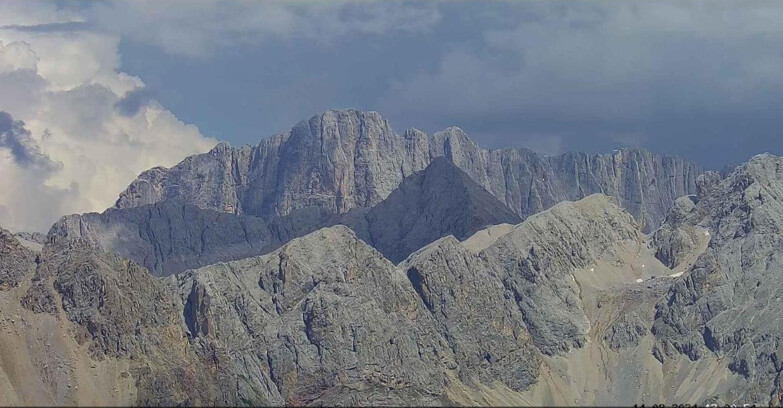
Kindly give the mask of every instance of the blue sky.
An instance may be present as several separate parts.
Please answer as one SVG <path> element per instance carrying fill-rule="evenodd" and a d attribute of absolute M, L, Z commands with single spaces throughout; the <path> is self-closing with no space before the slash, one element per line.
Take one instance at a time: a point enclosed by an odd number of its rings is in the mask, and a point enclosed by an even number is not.
<path fill-rule="evenodd" d="M 0 147 L 0 226 L 44 230 L 63 213 L 105 210 L 138 173 L 156 165 L 171 166 L 191 154 L 205 151 L 222 139 L 235 145 L 253 144 L 321 111 L 346 107 L 380 111 L 399 132 L 412 126 L 430 132 L 457 125 L 485 148 L 525 147 L 551 155 L 567 151 L 609 152 L 621 146 L 638 146 L 660 153 L 677 154 L 716 169 L 763 152 L 782 154 L 783 50 L 783 3 L 776 1 L 561 1 L 557 0 L 505 2 L 429 1 L 163 1 L 0 1 L 0 110 L 4 119 Z"/>

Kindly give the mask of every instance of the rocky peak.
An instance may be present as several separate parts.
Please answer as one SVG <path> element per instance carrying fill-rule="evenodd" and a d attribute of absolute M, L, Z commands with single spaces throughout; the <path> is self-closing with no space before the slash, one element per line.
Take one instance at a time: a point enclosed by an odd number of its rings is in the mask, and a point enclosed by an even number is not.
<path fill-rule="evenodd" d="M 344 214 L 352 209 L 372 207 L 388 197 L 406 177 L 426 167 L 435 157 L 445 157 L 522 218 L 543 210 L 563 200 L 577 200 L 594 193 L 602 193 L 612 197 L 635 217 L 646 231 L 657 228 L 676 197 L 696 193 L 696 178 L 701 172 L 699 167 L 680 158 L 661 156 L 637 149 L 622 149 L 615 154 L 593 155 L 573 152 L 550 158 L 524 149 L 485 150 L 457 127 L 451 127 L 429 136 L 414 128 L 398 135 L 380 114 L 349 109 L 328 111 L 296 124 L 291 130 L 261 141 L 256 147 L 232 148 L 222 143 L 206 154 L 192 156 L 170 169 L 157 168 L 144 173 L 120 195 L 115 207 L 126 208 L 174 199 L 216 211 L 260 216 L 265 219 L 314 210 L 334 214 Z"/>
<path fill-rule="evenodd" d="M 433 147 L 440 150 L 433 156 L 444 156 L 453 162 L 455 156 L 459 158 L 464 150 L 473 151 L 478 150 L 478 145 L 468 137 L 466 133 L 461 128 L 452 126 L 440 131 L 436 131 L 431 138 Z"/>
<path fill-rule="evenodd" d="M 444 404 L 445 364 L 454 367 L 453 353 L 439 336 L 430 317 L 404 275 L 376 251 L 358 239 L 350 229 L 336 225 L 296 239 L 267 255 L 207 267 L 177 276 L 169 281 L 177 287 L 185 303 L 185 319 L 195 344 L 204 344 L 206 348 L 229 351 L 240 347 L 249 351 L 240 358 L 219 357 L 223 373 L 241 382 L 236 397 L 246 401 L 266 401 L 271 404 L 373 405 L 383 401 L 394 404 Z M 248 378 L 248 366 L 255 367 Z"/>
<path fill-rule="evenodd" d="M 490 262 L 472 253 L 451 235 L 432 243 L 413 254 L 400 265 L 414 289 L 418 293 L 427 309 L 438 323 L 439 330 L 448 341 L 461 368 L 460 375 L 464 382 L 469 383 L 471 378 L 477 378 L 486 384 L 499 380 L 507 387 L 515 391 L 525 390 L 534 383 L 540 369 L 541 361 L 525 325 L 522 312 L 504 286 L 503 278 Z"/>
<path fill-rule="evenodd" d="M 723 177 L 717 172 L 713 171 L 707 171 L 697 177 L 696 182 L 696 196 L 705 196 L 715 187 L 716 187 Z"/>
<path fill-rule="evenodd" d="M 779 273 L 783 265 L 783 158 L 764 153 L 734 169 L 724 180 L 709 182 L 710 188 L 702 188 L 688 210 L 676 209 L 687 216 L 671 218 L 677 225 L 668 221 L 661 230 L 679 231 L 700 228 L 708 244 L 695 262 L 671 288 L 665 298 L 658 303 L 654 331 L 658 339 L 656 355 L 664 361 L 681 353 L 696 361 L 713 354 L 726 359 L 731 370 L 757 386 L 751 387 L 735 387 L 716 396 L 715 401 L 754 401 L 778 405 L 783 391 L 780 386 L 781 368 L 779 364 L 783 314 L 779 305 L 783 282 Z"/>
<path fill-rule="evenodd" d="M 697 196 L 697 215 L 691 222 L 709 229 L 717 235 L 712 239 L 734 239 L 752 232 L 776 233 L 783 229 L 783 175 L 783 158 L 769 154 L 762 154 L 753 157 L 746 163 L 735 168 L 733 172 L 722 180 L 712 173 L 705 174 L 704 180 Z"/>

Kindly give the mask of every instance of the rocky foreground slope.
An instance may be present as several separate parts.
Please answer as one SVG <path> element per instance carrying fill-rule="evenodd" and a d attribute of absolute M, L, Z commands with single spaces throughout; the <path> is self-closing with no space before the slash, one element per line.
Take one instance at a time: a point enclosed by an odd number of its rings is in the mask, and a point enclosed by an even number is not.
<path fill-rule="evenodd" d="M 507 223 L 480 230 L 462 240 L 449 235 L 420 248 L 396 265 L 346 226 L 330 226 L 292 240 L 266 254 L 203 266 L 160 279 L 136 263 L 107 252 L 85 235 L 50 235 L 40 252 L 7 233 L 0 234 L 0 392 L 6 404 L 284 405 L 446 405 L 622 405 L 665 403 L 780 403 L 780 356 L 781 310 L 779 303 L 783 215 L 783 159 L 762 154 L 723 178 L 710 172 L 698 178 L 698 194 L 678 199 L 659 229 L 647 236 L 633 216 L 602 194 L 558 204 L 515 225 Z M 414 177 L 413 192 L 427 182 Z"/>
<path fill-rule="evenodd" d="M 583 323 L 573 285 L 540 294 L 535 301 L 567 308 L 561 316 L 543 317 L 531 306 L 509 293 L 507 262 L 545 262 L 574 244 L 584 251 L 563 260 L 562 267 L 571 271 L 588 257 L 613 253 L 612 243 L 636 235 L 632 218 L 597 195 L 577 204 L 564 204 L 525 222 L 476 256 L 452 238 L 445 238 L 414 254 L 400 269 L 342 225 L 326 228 L 292 241 L 270 254 L 205 267 L 159 281 L 133 262 L 99 251 L 85 239 L 52 239 L 34 261 L 27 258 L 24 283 L 2 294 L 7 307 L 26 320 L 9 321 L 3 313 L 2 329 L 11 338 L 26 330 L 27 322 L 58 321 L 64 326 L 57 341 L 68 342 L 72 354 L 62 360 L 42 358 L 28 343 L 15 352 L 22 361 L 3 366 L 7 389 L 14 390 L 16 401 L 41 401 L 27 394 L 17 374 L 22 364 L 34 376 L 45 378 L 50 365 L 66 366 L 58 379 L 46 386 L 48 401 L 58 403 L 79 402 L 84 373 L 77 374 L 74 367 L 98 367 L 98 363 L 109 362 L 118 370 L 107 375 L 123 387 L 116 398 L 133 398 L 140 404 L 442 404 L 475 400 L 485 403 L 498 401 L 480 391 L 499 387 L 517 396 L 538 382 L 542 356 L 569 350 L 571 341 L 561 342 L 559 329 L 543 329 L 547 319 L 580 342 L 585 328 L 572 322 Z M 586 219 L 574 235 L 565 238 L 543 258 L 531 255 L 526 245 L 537 225 L 551 220 L 563 226 Z M 459 286 L 449 278 L 448 262 L 432 270 L 427 267 L 434 249 L 447 244 L 456 245 L 466 261 L 479 267 L 466 269 Z M 487 263 L 486 251 L 506 252 L 512 243 L 520 243 L 519 251 L 507 254 L 506 263 Z M 510 283 L 519 292 L 531 289 L 528 283 Z M 583 213 L 596 206 L 607 206 L 591 217 Z M 599 227 L 601 223 L 617 224 L 615 231 Z M 15 243 L 13 251 L 29 251 Z M 464 299 L 485 299 L 482 304 Z M 120 402 L 107 396 L 106 403 Z M 63 393 L 62 382 L 71 386 Z M 562 280 L 567 271 L 552 280 Z M 447 296 L 440 302 L 434 296 Z"/>
<path fill-rule="evenodd" d="M 701 187 L 699 196 L 683 199 L 676 209 L 677 215 L 667 223 L 667 229 L 685 237 L 694 236 L 694 229 L 710 236 L 709 244 L 685 275 L 675 283 L 658 305 L 653 329 L 658 339 L 654 352 L 663 362 L 685 355 L 691 361 L 698 362 L 715 357 L 725 362 L 731 371 L 743 377 L 740 382 L 712 398 L 718 402 L 733 401 L 760 401 L 780 405 L 783 392 L 783 309 L 781 301 L 783 261 L 783 158 L 766 154 L 755 157 L 735 170 L 725 181 L 714 175 Z M 675 254 L 692 246 L 675 241 L 668 252 Z"/>
<path fill-rule="evenodd" d="M 290 131 L 260 141 L 259 145 L 234 148 L 222 143 L 208 153 L 192 156 L 170 169 L 158 167 L 142 173 L 118 198 L 116 208 L 127 208 L 150 204 L 165 200 L 175 200 L 222 212 L 254 215 L 266 219 L 316 209 L 331 214 L 343 214 L 354 208 L 369 208 L 384 200 L 407 177 L 425 168 L 437 157 L 445 157 L 522 218 L 541 211 L 563 200 L 577 200 L 595 193 L 607 194 L 635 217 L 645 231 L 656 229 L 677 197 L 695 193 L 695 181 L 701 170 L 697 165 L 677 157 L 660 156 L 638 149 L 623 149 L 611 154 L 592 155 L 581 153 L 569 153 L 551 158 L 523 149 L 484 150 L 455 127 L 429 135 L 414 128 L 398 135 L 378 113 L 352 110 L 326 111 L 296 125 Z"/>

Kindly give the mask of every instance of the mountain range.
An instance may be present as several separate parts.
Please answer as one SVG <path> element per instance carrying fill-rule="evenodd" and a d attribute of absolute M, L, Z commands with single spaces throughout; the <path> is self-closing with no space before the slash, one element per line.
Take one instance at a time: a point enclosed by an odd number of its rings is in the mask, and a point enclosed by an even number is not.
<path fill-rule="evenodd" d="M 765 154 L 718 174 L 681 158 L 662 156 L 638 149 L 622 149 L 610 154 L 570 153 L 549 157 L 523 149 L 484 150 L 455 127 L 429 135 L 412 128 L 398 135 L 378 113 L 341 110 L 322 113 L 256 145 L 234 148 L 222 143 L 206 154 L 191 156 L 172 168 L 153 168 L 141 174 L 106 212 L 64 216 L 46 235 L 0 233 L 0 404 L 8 405 L 584 405 L 781 403 L 781 343 L 780 272 L 783 255 L 783 158 Z"/>
<path fill-rule="evenodd" d="M 343 214 L 352 209 L 372 207 L 388 197 L 406 177 L 425 168 L 438 157 L 444 157 L 466 173 L 469 177 L 523 219 L 565 200 L 577 200 L 594 193 L 601 193 L 614 198 L 616 203 L 629 211 L 647 232 L 657 227 L 676 198 L 695 192 L 696 179 L 703 170 L 697 165 L 677 157 L 660 156 L 638 149 L 621 149 L 612 154 L 594 155 L 573 152 L 550 158 L 525 149 L 484 150 L 468 138 L 461 129 L 454 127 L 428 135 L 413 128 L 400 135 L 394 132 L 388 122 L 376 112 L 362 112 L 350 109 L 326 112 L 299 123 L 289 131 L 263 140 L 256 147 L 246 146 L 235 149 L 222 143 L 206 154 L 192 156 L 170 169 L 158 167 L 143 173 L 120 195 L 115 207 L 122 209 L 169 200 L 178 200 L 208 209 L 237 214 L 247 214 L 267 218 L 319 211 L 328 214 Z"/>

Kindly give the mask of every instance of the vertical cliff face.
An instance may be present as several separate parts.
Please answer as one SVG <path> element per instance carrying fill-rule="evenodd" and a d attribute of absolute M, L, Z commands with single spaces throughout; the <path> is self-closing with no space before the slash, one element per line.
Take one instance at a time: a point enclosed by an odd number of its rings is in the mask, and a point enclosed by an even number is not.
<path fill-rule="evenodd" d="M 457 128 L 450 128 L 432 135 L 430 150 L 432 156 L 445 156 L 523 218 L 546 209 L 559 202 L 569 200 L 577 200 L 595 193 L 601 193 L 607 195 L 633 215 L 646 232 L 657 227 L 676 198 L 696 191 L 696 179 L 701 172 L 700 167 L 679 157 L 660 156 L 640 149 L 622 149 L 609 154 L 566 153 L 558 156 L 548 157 L 523 149 L 484 150 Z"/>
<path fill-rule="evenodd" d="M 697 165 L 675 157 L 659 156 L 639 149 L 623 149 L 612 154 L 592 155 L 574 152 L 550 158 L 524 149 L 485 150 L 480 147 L 459 129 L 453 127 L 429 136 L 417 130 L 409 130 L 400 135 L 394 132 L 387 121 L 375 112 L 340 110 L 323 113 L 296 125 L 288 132 L 263 140 L 255 147 L 234 148 L 222 143 L 208 153 L 189 157 L 171 169 L 155 168 L 143 173 L 119 197 L 115 207 L 128 208 L 174 198 L 204 208 L 238 214 L 250 214 L 266 218 L 277 215 L 286 215 L 315 208 L 328 213 L 341 214 L 353 208 L 371 207 L 384 199 L 408 176 L 425 168 L 435 157 L 446 157 L 502 202 L 523 218 L 565 200 L 576 200 L 596 192 L 611 196 L 637 219 L 646 231 L 658 227 L 675 198 L 696 192 L 695 179 L 702 172 Z"/>
<path fill-rule="evenodd" d="M 363 112 L 352 110 L 327 112 L 297 124 L 288 132 L 263 140 L 255 147 L 232 148 L 222 143 L 208 153 L 190 157 L 171 169 L 156 168 L 144 173 L 120 196 L 116 206 L 122 208 L 154 203 L 166 199 L 177 199 L 206 208 L 227 212 L 244 213 L 265 217 L 289 214 L 299 209 L 317 207 L 332 213 L 343 213 L 352 208 L 373 206 L 385 198 L 399 185 L 403 178 L 425 167 L 429 162 L 426 134 L 412 131 L 400 136 L 393 132 L 387 121 L 375 112 Z"/>

